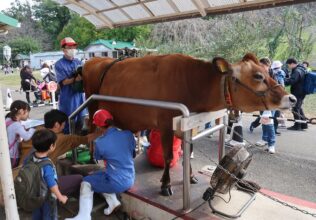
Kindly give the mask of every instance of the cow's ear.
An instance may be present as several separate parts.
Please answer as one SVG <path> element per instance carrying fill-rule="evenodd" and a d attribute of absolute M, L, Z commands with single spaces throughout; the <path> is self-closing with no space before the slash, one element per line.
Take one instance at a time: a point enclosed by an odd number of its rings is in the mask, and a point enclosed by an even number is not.
<path fill-rule="evenodd" d="M 233 72 L 231 65 L 224 59 L 220 57 L 215 57 L 212 62 L 213 64 L 216 68 L 221 74 L 232 74 Z"/>
<path fill-rule="evenodd" d="M 250 61 L 250 60 L 259 65 L 260 64 L 258 58 L 252 53 L 248 53 L 243 57 L 242 61 Z"/>

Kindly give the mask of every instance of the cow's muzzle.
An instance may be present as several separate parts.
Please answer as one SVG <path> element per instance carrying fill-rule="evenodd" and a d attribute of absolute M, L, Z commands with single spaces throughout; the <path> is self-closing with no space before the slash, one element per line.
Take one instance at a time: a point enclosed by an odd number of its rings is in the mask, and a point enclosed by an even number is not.
<path fill-rule="evenodd" d="M 282 98 L 281 102 L 280 109 L 288 109 L 294 107 L 297 101 L 296 97 L 295 96 L 290 94 L 291 95 L 287 95 Z"/>

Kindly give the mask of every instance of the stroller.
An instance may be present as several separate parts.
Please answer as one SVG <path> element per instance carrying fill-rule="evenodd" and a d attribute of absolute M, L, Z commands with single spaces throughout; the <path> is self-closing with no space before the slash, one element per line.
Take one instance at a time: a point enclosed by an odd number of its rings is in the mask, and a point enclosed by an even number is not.
<path fill-rule="evenodd" d="M 57 82 L 55 74 L 53 72 L 49 72 L 44 78 L 43 76 L 43 81 L 39 82 L 38 87 L 40 91 L 41 96 L 41 100 L 44 102 L 51 102 L 52 95 L 51 94 L 48 90 L 47 88 L 47 84 L 52 81 Z M 59 90 L 57 90 L 55 94 L 56 100 L 54 101 L 58 101 Z"/>

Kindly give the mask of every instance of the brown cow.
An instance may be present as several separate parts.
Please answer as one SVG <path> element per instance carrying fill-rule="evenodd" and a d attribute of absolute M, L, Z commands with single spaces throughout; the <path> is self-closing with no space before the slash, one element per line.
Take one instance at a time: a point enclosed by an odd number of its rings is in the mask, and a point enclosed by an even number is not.
<path fill-rule="evenodd" d="M 82 71 L 85 92 L 87 98 L 93 94 L 98 94 L 143 99 L 177 102 L 186 105 L 190 112 L 201 112 L 214 111 L 228 107 L 248 112 L 267 109 L 282 109 L 289 108 L 294 105 L 296 101 L 295 97 L 285 92 L 283 88 L 276 83 L 260 65 L 256 57 L 249 53 L 239 62 L 235 64 L 230 64 L 222 58 L 216 58 L 211 62 L 195 59 L 189 56 L 178 54 L 172 55 L 148 56 L 141 58 L 129 58 L 115 63 L 109 68 L 114 59 L 110 58 L 94 58 L 86 62 Z M 160 130 L 165 162 L 165 169 L 161 180 L 162 184 L 161 189 L 163 195 L 170 195 L 171 191 L 169 171 L 169 165 L 172 158 L 172 143 L 173 139 L 172 118 L 180 114 L 176 111 L 157 108 L 110 102 L 100 102 L 89 105 L 90 117 L 99 108 L 105 108 L 113 114 L 117 126 L 124 129 L 128 129 L 134 132 L 141 130 L 155 128 Z M 103 73 L 107 69 L 104 79 L 100 82 Z"/>

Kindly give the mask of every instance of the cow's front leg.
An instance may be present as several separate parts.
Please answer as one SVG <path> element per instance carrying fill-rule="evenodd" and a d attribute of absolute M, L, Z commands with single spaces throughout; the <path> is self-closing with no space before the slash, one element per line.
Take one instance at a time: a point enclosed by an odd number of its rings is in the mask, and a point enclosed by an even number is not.
<path fill-rule="evenodd" d="M 163 149 L 164 159 L 164 165 L 165 163 L 164 171 L 163 175 L 161 179 L 162 184 L 161 187 L 161 194 L 164 196 L 171 196 L 173 193 L 170 182 L 170 174 L 169 172 L 170 168 L 170 164 L 173 158 L 173 134 L 172 130 L 167 130 L 169 131 L 161 131 L 161 141 Z"/>
<path fill-rule="evenodd" d="M 165 162 L 165 166 L 163 175 L 161 179 L 162 184 L 161 187 L 161 195 L 166 196 L 171 196 L 173 193 L 170 182 L 170 174 L 169 172 L 171 159 L 169 162 Z"/>

